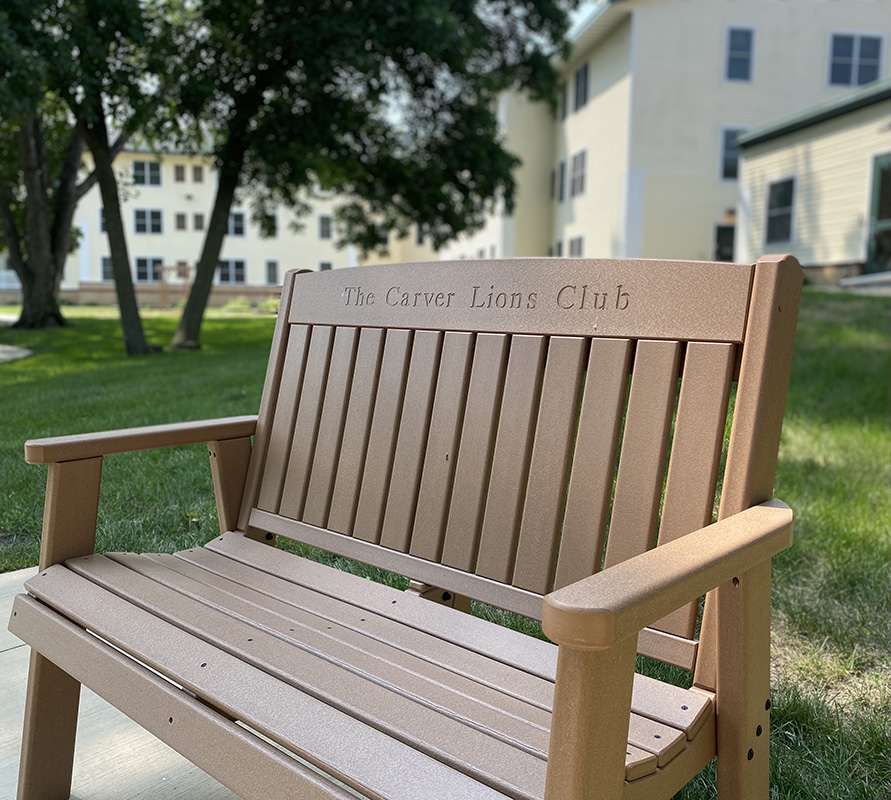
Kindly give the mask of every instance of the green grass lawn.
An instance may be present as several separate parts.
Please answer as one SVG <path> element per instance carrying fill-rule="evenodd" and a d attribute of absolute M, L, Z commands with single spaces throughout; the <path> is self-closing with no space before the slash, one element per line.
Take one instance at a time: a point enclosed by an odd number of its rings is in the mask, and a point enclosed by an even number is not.
<path fill-rule="evenodd" d="M 891 534 L 891 300 L 807 291 L 804 297 L 775 493 L 796 512 L 796 544 L 774 560 L 773 610 L 772 798 L 886 798 L 891 796 L 891 596 Z M 0 328 L 0 341 L 33 349 L 33 357 L 0 365 L 0 406 L 4 423 L 0 446 L 0 572 L 37 562 L 45 468 L 24 464 L 21 445 L 26 438 L 101 429 L 250 413 L 257 411 L 273 324 L 272 317 L 212 312 L 204 327 L 204 350 L 130 359 L 123 355 L 118 324 L 110 309 L 65 309 L 74 325 L 55 332 L 21 332 Z M 201 543 L 215 534 L 216 518 L 203 446 L 109 457 L 103 467 L 98 540 L 99 549 L 173 550 Z M 177 320 L 171 315 L 147 313 L 144 320 L 149 340 L 166 344 Z M 714 775 L 708 769 L 680 797 L 714 798 Z M 499 614 L 499 618 L 518 628 L 526 621 Z"/>

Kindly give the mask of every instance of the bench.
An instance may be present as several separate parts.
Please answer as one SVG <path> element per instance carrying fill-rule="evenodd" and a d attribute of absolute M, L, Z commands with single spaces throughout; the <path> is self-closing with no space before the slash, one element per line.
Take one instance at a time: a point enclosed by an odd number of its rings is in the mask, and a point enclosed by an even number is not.
<path fill-rule="evenodd" d="M 9 629 L 32 647 L 19 787 L 19 800 L 58 800 L 69 796 L 80 683 L 87 686 L 245 799 L 326 798 L 570 800 L 671 797 L 717 755 L 720 796 L 766 798 L 768 790 L 770 559 L 792 541 L 792 512 L 772 495 L 803 275 L 792 257 L 765 257 L 756 264 L 561 259 L 495 260 L 383 266 L 286 276 L 259 415 L 31 441 L 25 447 L 28 462 L 49 464 L 40 570 L 15 601 Z M 203 546 L 174 554 L 94 554 L 101 459 L 117 452 L 208 441 L 221 535 Z M 407 592 L 303 558 L 274 546 L 281 536 L 412 579 Z M 468 598 L 542 622 L 548 642 L 467 613 Z M 688 689 L 634 673 L 639 653 L 691 671 Z"/>

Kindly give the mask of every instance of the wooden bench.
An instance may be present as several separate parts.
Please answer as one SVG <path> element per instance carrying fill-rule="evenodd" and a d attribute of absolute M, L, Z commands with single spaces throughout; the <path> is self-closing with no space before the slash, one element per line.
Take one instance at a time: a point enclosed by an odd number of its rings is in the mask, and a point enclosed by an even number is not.
<path fill-rule="evenodd" d="M 348 798 L 351 792 L 390 800 L 494 798 L 565 800 L 670 797 L 717 755 L 721 796 L 766 798 L 768 785 L 770 558 L 791 543 L 792 513 L 772 493 L 803 274 L 794 258 L 769 256 L 755 264 L 541 259 L 398 265 L 286 276 L 259 416 L 30 441 L 26 460 L 49 465 L 40 571 L 15 602 L 9 629 L 33 646 L 19 787 L 19 800 L 60 800 L 70 793 L 79 686 L 85 684 L 244 798 Z M 222 535 L 205 546 L 173 555 L 93 554 L 102 458 L 116 452 L 208 441 Z M 413 579 L 413 591 L 400 591 L 271 547 L 281 535 Z M 464 613 L 468 597 L 541 621 L 549 643 Z M 692 689 L 674 687 L 634 673 L 637 652 L 692 670 Z M 708 593 L 699 633 L 698 598 Z"/>

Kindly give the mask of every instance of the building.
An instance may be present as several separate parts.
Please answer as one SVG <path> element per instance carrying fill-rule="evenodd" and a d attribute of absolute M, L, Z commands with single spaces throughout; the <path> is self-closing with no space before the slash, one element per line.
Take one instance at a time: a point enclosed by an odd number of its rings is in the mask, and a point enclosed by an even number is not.
<path fill-rule="evenodd" d="M 847 275 L 891 270 L 891 79 L 882 79 L 812 108 L 750 131 L 736 141 L 740 154 L 740 192 L 736 260 L 745 261 L 766 250 L 790 252 L 798 258 L 812 282 L 836 282 Z"/>
<path fill-rule="evenodd" d="M 138 301 L 147 305 L 173 306 L 187 295 L 204 239 L 216 191 L 216 172 L 209 158 L 176 153 L 157 155 L 143 150 L 123 151 L 116 159 L 122 212 Z M 356 265 L 355 249 L 335 247 L 334 216 L 337 200 L 332 194 L 318 191 L 309 200 L 312 212 L 298 221 L 289 210 L 280 207 L 267 222 L 267 230 L 262 230 L 238 195 L 231 211 L 210 302 L 218 306 L 234 299 L 258 300 L 278 296 L 284 272 L 294 268 L 322 270 Z M 61 299 L 76 303 L 115 304 L 116 297 L 100 192 L 97 184 L 82 198 L 73 223 L 80 235 L 77 250 L 68 257 L 61 287 Z M 0 253 L 0 300 L 18 302 L 20 285 L 5 256 Z"/>
<path fill-rule="evenodd" d="M 855 88 L 891 75 L 887 50 L 891 29 L 891 7 L 879 0 L 600 0 L 571 32 L 572 54 L 562 66 L 563 84 L 556 117 L 516 96 L 502 101 L 499 111 L 507 142 L 525 161 L 518 175 L 518 203 L 512 220 L 496 214 L 481 232 L 445 247 L 440 256 L 450 258 L 479 255 L 630 257 L 728 260 L 734 256 L 739 165 L 736 138 L 747 131 L 823 102 L 831 102 Z"/>

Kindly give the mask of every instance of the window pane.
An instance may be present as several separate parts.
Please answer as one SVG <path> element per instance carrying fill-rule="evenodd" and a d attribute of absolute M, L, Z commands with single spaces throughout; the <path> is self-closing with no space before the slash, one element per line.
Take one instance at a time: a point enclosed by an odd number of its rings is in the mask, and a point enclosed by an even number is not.
<path fill-rule="evenodd" d="M 175 166 L 175 182 L 185 182 L 185 165 L 179 164 Z"/>
<path fill-rule="evenodd" d="M 860 58 L 878 61 L 880 60 L 881 46 L 881 39 L 878 37 L 871 37 L 863 36 L 860 41 Z"/>
<path fill-rule="evenodd" d="M 748 57 L 740 57 L 732 56 L 728 59 L 727 78 L 731 80 L 750 80 L 750 61 Z"/>
<path fill-rule="evenodd" d="M 793 194 L 793 181 L 790 179 L 776 183 L 770 185 L 768 207 L 769 211 L 785 208 L 790 208 L 792 204 Z"/>
<path fill-rule="evenodd" d="M 791 213 L 784 212 L 768 219 L 767 238 L 767 243 L 782 242 L 788 242 L 791 238 Z"/>
<path fill-rule="evenodd" d="M 857 85 L 863 85 L 872 82 L 878 79 L 878 65 L 873 63 L 867 63 L 861 62 L 858 71 Z"/>
<path fill-rule="evenodd" d="M 852 81 L 852 64 L 849 62 L 833 62 L 831 67 L 830 82 L 833 85 L 850 85 Z"/>
<path fill-rule="evenodd" d="M 832 53 L 833 59 L 841 58 L 845 58 L 849 59 L 853 58 L 854 48 L 854 37 L 849 35 L 834 35 L 832 41 Z"/>
<path fill-rule="evenodd" d="M 722 177 L 725 179 L 736 179 L 738 176 L 738 171 L 739 153 L 736 147 L 736 140 L 744 131 L 744 129 L 731 129 L 723 131 L 722 159 Z"/>
<path fill-rule="evenodd" d="M 732 52 L 741 52 L 750 53 L 752 44 L 752 31 L 744 29 L 731 29 L 730 34 L 730 48 Z"/>

